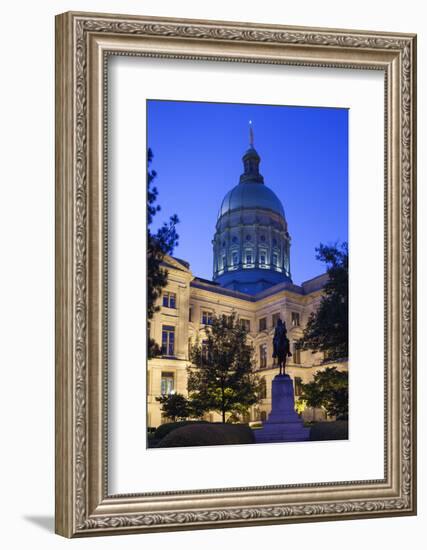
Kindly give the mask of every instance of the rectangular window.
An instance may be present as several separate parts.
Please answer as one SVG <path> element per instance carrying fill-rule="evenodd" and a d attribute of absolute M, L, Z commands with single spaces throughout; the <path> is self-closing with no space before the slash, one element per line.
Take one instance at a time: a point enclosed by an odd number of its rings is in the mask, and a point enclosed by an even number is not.
<path fill-rule="evenodd" d="M 176 308 L 176 294 L 171 292 L 163 292 L 163 307 L 174 308 Z"/>
<path fill-rule="evenodd" d="M 301 396 L 302 392 L 302 379 L 299 377 L 295 377 L 294 380 L 294 390 L 295 396 Z"/>
<path fill-rule="evenodd" d="M 207 340 L 203 340 L 201 344 L 201 354 L 203 363 L 206 363 L 208 355 L 208 349 L 207 344 L 208 346 L 208 342 Z"/>
<path fill-rule="evenodd" d="M 266 263 L 266 257 L 265 253 L 261 253 L 260 256 L 260 265 L 265 265 Z"/>
<path fill-rule="evenodd" d="M 174 393 L 174 373 L 168 372 L 162 372 L 161 375 L 161 394 L 164 395 L 168 395 Z"/>
<path fill-rule="evenodd" d="M 264 369 L 265 368 L 267 367 L 267 344 L 262 344 L 259 346 L 260 360 L 260 368 Z"/>
<path fill-rule="evenodd" d="M 225 269 L 227 265 L 226 256 L 223 256 L 222 259 L 222 268 Z"/>
<path fill-rule="evenodd" d="M 232 320 L 233 316 L 227 313 L 223 313 L 222 316 L 222 317 L 225 321 L 227 325 L 228 326 L 230 327 L 232 323 Z"/>
<path fill-rule="evenodd" d="M 260 319 L 259 320 L 259 331 L 265 331 L 267 328 L 267 318 L 265 317 Z"/>
<path fill-rule="evenodd" d="M 252 256 L 251 252 L 246 252 L 246 264 L 252 264 Z"/>
<path fill-rule="evenodd" d="M 296 327 L 300 326 L 300 314 L 297 312 L 292 312 L 291 315 L 291 323 L 292 327 Z"/>
<path fill-rule="evenodd" d="M 276 313 L 272 315 L 272 324 L 273 328 L 275 328 L 279 319 L 280 319 L 280 313 Z"/>
<path fill-rule="evenodd" d="M 265 377 L 262 377 L 260 381 L 260 385 L 259 396 L 260 399 L 266 399 L 267 397 L 267 386 Z"/>
<path fill-rule="evenodd" d="M 296 343 L 294 343 L 293 346 L 293 352 L 292 350 L 293 355 L 292 359 L 294 364 L 300 364 L 301 362 L 300 353 L 300 349 L 298 348 Z"/>
<path fill-rule="evenodd" d="M 171 356 L 175 355 L 174 354 L 175 331 L 175 327 L 171 326 L 163 325 L 162 330 L 162 355 Z"/>
<path fill-rule="evenodd" d="M 189 316 L 188 318 L 189 322 L 192 322 L 193 310 L 193 309 L 191 306 L 189 309 Z"/>
<path fill-rule="evenodd" d="M 209 311 L 203 311 L 202 314 L 202 324 L 207 325 L 211 325 L 213 321 L 213 313 Z"/>
<path fill-rule="evenodd" d="M 246 319 L 240 319 L 240 323 L 243 328 L 245 328 L 246 332 L 250 332 L 250 320 Z"/>
<path fill-rule="evenodd" d="M 274 266 L 278 266 L 278 255 L 274 253 L 273 252 L 272 259 L 272 263 Z"/>
<path fill-rule="evenodd" d="M 232 260 L 233 266 L 237 266 L 239 262 L 238 259 L 238 254 L 239 253 L 235 252 L 232 255 Z"/>

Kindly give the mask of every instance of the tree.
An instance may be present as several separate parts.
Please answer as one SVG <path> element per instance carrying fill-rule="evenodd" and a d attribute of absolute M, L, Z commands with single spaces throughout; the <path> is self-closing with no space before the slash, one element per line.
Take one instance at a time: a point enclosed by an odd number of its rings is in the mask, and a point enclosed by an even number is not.
<path fill-rule="evenodd" d="M 298 348 L 305 350 L 310 350 L 314 353 L 319 351 L 324 353 L 324 361 L 348 358 L 348 251 L 347 242 L 340 245 L 328 246 L 321 244 L 316 250 L 316 258 L 327 264 L 328 281 L 324 288 L 324 292 L 318 310 L 312 313 L 303 332 L 303 336 L 298 342 Z"/>
<path fill-rule="evenodd" d="M 300 399 L 306 401 L 306 405 L 315 408 L 324 408 L 328 416 L 334 416 L 339 420 L 344 420 L 348 419 L 348 373 L 345 371 L 339 371 L 334 367 L 329 367 L 322 371 L 318 371 L 314 376 L 312 381 L 302 385 L 302 392 Z"/>
<path fill-rule="evenodd" d="M 149 168 L 152 162 L 153 156 L 151 149 L 148 149 L 147 156 L 147 163 L 148 167 L 147 174 L 147 322 L 147 340 L 148 358 L 161 354 L 160 348 L 154 340 L 150 338 L 150 324 L 155 312 L 159 310 L 159 306 L 156 304 L 162 290 L 167 285 L 167 270 L 161 267 L 162 262 L 166 254 L 172 254 L 175 246 L 178 244 L 178 235 L 176 231 L 176 226 L 179 222 L 178 217 L 175 215 L 170 217 L 169 222 L 163 224 L 154 234 L 151 228 L 155 214 L 161 210 L 160 206 L 156 204 L 158 193 L 157 188 L 152 185 L 157 173 Z"/>
<path fill-rule="evenodd" d="M 238 414 L 246 412 L 250 406 L 258 401 L 259 382 L 252 365 L 253 347 L 247 343 L 247 333 L 246 329 L 234 313 L 231 316 L 213 316 L 212 324 L 206 327 L 206 338 L 203 342 L 197 341 L 191 350 L 190 357 L 195 366 L 189 367 L 188 372 L 188 388 L 190 404 L 196 409 L 203 412 L 216 411 L 222 415 L 222 422 L 225 422 L 227 412 Z"/>
<path fill-rule="evenodd" d="M 171 419 L 174 422 L 178 420 L 184 420 L 191 416 L 189 402 L 182 394 L 177 393 L 173 394 L 163 395 L 155 399 L 160 402 L 162 411 L 166 417 Z"/>

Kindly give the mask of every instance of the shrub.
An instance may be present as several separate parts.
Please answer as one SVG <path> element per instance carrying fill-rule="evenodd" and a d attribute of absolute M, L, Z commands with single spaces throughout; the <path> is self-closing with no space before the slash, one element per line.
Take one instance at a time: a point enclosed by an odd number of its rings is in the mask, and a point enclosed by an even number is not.
<path fill-rule="evenodd" d="M 253 433 L 250 427 L 245 424 L 238 424 L 238 425 L 218 423 L 207 423 L 203 424 L 192 423 L 195 425 L 187 425 L 176 429 L 171 432 L 160 441 L 157 447 L 176 447 L 197 446 L 220 445 L 247 444 L 255 442 Z"/>
<path fill-rule="evenodd" d="M 184 395 L 177 393 L 157 396 L 156 399 L 161 405 L 161 410 L 164 415 L 169 418 L 174 422 L 181 420 L 184 420 L 191 416 L 190 411 L 190 406 L 188 401 Z"/>
<path fill-rule="evenodd" d="M 334 421 L 332 422 L 321 422 L 315 423 L 311 426 L 310 435 L 310 441 L 343 440 L 348 439 L 348 421 Z"/>
<path fill-rule="evenodd" d="M 197 424 L 202 423 L 203 425 L 207 421 L 193 421 L 189 420 L 185 421 L 166 423 L 161 425 L 155 430 L 154 437 L 159 440 L 166 436 L 172 431 L 187 425 L 190 424 Z"/>

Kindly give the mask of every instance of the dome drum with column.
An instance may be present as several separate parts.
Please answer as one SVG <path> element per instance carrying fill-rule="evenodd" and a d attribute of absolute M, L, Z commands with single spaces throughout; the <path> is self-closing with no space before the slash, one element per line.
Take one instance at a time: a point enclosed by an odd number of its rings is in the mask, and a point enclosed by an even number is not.
<path fill-rule="evenodd" d="M 251 146 L 243 156 L 244 172 L 241 176 L 239 184 L 226 194 L 219 210 L 213 245 L 214 258 L 213 275 L 214 280 L 224 287 L 251 294 L 255 294 L 276 284 L 286 281 L 291 282 L 290 263 L 290 237 L 282 203 L 271 189 L 266 186 L 259 170 L 260 157 L 253 147 L 253 135 L 251 130 Z"/>

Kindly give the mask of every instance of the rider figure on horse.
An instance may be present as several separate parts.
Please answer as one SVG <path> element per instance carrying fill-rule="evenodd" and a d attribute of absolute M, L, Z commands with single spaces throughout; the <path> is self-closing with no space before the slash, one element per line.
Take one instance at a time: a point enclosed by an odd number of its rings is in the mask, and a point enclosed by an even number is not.
<path fill-rule="evenodd" d="M 279 318 L 277 322 L 273 339 L 273 358 L 278 358 L 279 370 L 279 375 L 285 374 L 285 369 L 287 357 L 291 357 L 292 355 L 290 352 L 290 343 L 287 337 L 287 331 L 286 324 Z"/>

